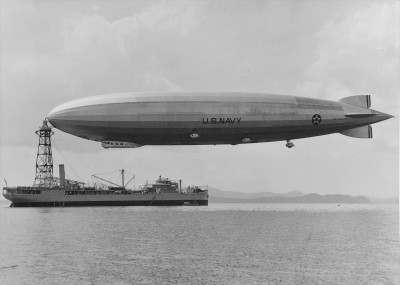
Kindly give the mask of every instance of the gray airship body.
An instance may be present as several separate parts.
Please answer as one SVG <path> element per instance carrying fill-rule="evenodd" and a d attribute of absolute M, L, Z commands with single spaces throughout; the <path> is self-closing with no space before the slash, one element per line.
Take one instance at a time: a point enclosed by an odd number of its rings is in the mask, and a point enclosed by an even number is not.
<path fill-rule="evenodd" d="M 387 119 L 393 116 L 370 109 L 371 102 L 370 95 L 360 95 L 343 98 L 337 102 L 331 101 L 284 95 L 249 93 L 173 92 L 175 93 L 123 93 L 89 97 L 68 102 L 53 109 L 48 116 L 48 120 L 55 128 L 82 138 L 102 142 L 103 147 L 121 148 L 134 147 L 145 145 L 195 145 L 255 143 L 275 141 L 287 141 L 287 146 L 292 147 L 290 140 L 336 133 L 341 133 L 348 136 L 362 138 L 372 138 L 371 124 Z"/>

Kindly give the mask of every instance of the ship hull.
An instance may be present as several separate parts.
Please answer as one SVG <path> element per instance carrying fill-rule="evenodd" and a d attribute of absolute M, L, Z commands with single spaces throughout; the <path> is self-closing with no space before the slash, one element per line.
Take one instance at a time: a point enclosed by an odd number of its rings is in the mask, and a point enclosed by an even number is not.
<path fill-rule="evenodd" d="M 185 202 L 193 203 L 191 205 L 205 206 L 209 205 L 207 200 L 189 200 L 185 201 L 173 200 L 167 200 L 153 201 L 152 203 L 148 201 L 136 201 L 132 200 L 128 201 L 120 200 L 118 201 L 75 201 L 53 202 L 14 202 L 9 206 L 14 207 L 74 207 L 97 206 L 183 206 Z"/>
<path fill-rule="evenodd" d="M 193 205 L 208 205 L 208 192 L 192 193 L 171 193 L 149 194 L 116 194 L 105 191 L 77 191 L 81 194 L 67 194 L 72 191 L 45 189 L 32 188 L 14 189 L 16 188 L 4 188 L 3 196 L 7 199 L 12 202 L 11 207 L 70 207 L 93 206 L 180 206 L 189 203 Z"/>

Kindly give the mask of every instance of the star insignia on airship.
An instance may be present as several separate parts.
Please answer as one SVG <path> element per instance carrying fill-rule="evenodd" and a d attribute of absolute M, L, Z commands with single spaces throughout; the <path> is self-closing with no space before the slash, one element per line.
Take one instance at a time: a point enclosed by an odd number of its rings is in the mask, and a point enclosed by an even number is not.
<path fill-rule="evenodd" d="M 318 114 L 314 114 L 316 115 L 313 115 L 312 119 L 312 123 L 315 125 L 317 125 L 321 123 L 322 119 L 320 115 Z"/>

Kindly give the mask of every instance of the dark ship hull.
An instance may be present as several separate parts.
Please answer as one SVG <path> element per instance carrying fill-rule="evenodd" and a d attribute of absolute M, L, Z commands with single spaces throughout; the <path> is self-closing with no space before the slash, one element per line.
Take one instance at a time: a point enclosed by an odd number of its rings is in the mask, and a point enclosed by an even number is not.
<path fill-rule="evenodd" d="M 131 191 L 127 190 L 123 191 L 97 190 L 93 191 L 84 190 L 74 191 L 32 187 L 5 187 L 3 190 L 3 196 L 12 202 L 11 207 L 49 207 L 104 206 L 181 206 L 189 203 L 192 205 L 208 205 L 208 191 L 193 193 L 147 193 Z"/>

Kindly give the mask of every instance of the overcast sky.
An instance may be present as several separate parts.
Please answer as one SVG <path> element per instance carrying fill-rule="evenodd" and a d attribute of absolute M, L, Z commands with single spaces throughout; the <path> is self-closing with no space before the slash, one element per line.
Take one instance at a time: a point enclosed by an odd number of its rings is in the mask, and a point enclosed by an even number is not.
<path fill-rule="evenodd" d="M 67 178 L 90 181 L 90 175 L 124 168 L 136 174 L 136 185 L 155 179 L 160 174 L 176 179 L 182 178 L 185 184 L 206 184 L 225 190 L 248 192 L 268 191 L 275 192 L 301 191 L 306 193 L 362 195 L 382 197 L 397 196 L 399 189 L 399 96 L 400 92 L 399 1 L 202 1 L 1 1 L 1 71 L 1 187 L 7 179 L 9 185 L 32 185 L 34 178 L 38 138 L 34 133 L 52 108 L 67 101 L 94 95 L 132 91 L 243 91 L 285 94 L 333 100 L 357 94 L 372 94 L 372 108 L 398 117 L 373 125 L 373 140 L 352 138 L 337 134 L 294 141 L 296 147 L 287 150 L 284 142 L 231 146 L 146 146 L 138 149 L 104 150 L 99 143 L 85 140 L 55 130 L 53 154 L 55 163 L 66 163 Z"/>

